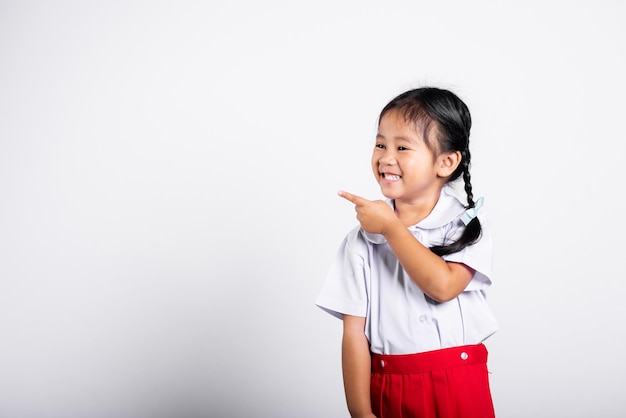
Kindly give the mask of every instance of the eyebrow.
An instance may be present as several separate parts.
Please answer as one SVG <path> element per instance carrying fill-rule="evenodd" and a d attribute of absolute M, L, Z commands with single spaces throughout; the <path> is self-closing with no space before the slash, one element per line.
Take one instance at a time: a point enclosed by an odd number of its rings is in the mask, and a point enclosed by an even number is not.
<path fill-rule="evenodd" d="M 412 139 L 404 136 L 394 136 L 396 137 L 392 137 L 392 139 L 397 140 L 408 142 L 411 143 L 416 141 Z M 386 140 L 387 138 L 381 134 L 379 132 L 376 136 L 377 139 L 382 139 Z"/>

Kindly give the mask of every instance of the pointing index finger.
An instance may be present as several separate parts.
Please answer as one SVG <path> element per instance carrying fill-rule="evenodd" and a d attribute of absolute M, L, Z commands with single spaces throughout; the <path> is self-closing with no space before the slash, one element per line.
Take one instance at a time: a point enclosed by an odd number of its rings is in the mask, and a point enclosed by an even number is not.
<path fill-rule="evenodd" d="M 340 190 L 339 192 L 338 190 L 338 195 L 351 202 L 356 205 L 362 205 L 369 202 L 370 201 L 366 199 L 357 195 L 352 194 L 342 190 Z"/>

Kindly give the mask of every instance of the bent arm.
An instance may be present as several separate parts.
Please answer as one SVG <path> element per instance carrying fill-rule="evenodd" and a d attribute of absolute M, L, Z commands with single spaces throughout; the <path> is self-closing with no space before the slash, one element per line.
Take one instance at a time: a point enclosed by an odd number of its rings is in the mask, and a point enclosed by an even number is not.
<path fill-rule="evenodd" d="M 432 298 L 440 302 L 448 301 L 458 296 L 468 285 L 474 274 L 474 270 L 464 264 L 446 261 L 419 242 L 413 235 L 398 219 L 386 228 L 384 235 L 392 250 L 405 270 L 422 291 Z"/>
<path fill-rule="evenodd" d="M 375 418 L 371 408 L 370 394 L 371 362 L 369 343 L 364 333 L 365 323 L 365 318 L 347 315 L 344 315 L 343 322 L 342 357 L 342 367 L 346 400 L 351 417 L 356 418 Z"/>
<path fill-rule="evenodd" d="M 380 200 L 372 201 L 340 190 L 339 195 L 354 204 L 358 219 L 363 229 L 370 232 L 384 235 L 392 250 L 405 270 L 421 290 L 435 300 L 442 302 L 448 301 L 458 296 L 468 285 L 474 274 L 474 270 L 461 263 L 447 262 L 418 241 L 395 214 L 388 204 Z"/>

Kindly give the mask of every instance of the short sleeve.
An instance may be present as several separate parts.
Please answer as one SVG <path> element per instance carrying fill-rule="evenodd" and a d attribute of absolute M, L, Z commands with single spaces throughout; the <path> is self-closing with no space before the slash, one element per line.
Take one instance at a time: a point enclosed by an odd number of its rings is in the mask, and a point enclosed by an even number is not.
<path fill-rule="evenodd" d="M 366 245 L 358 228 L 348 234 L 340 246 L 332 263 L 323 286 L 314 304 L 337 318 L 342 319 L 344 314 L 362 317 L 366 317 L 368 300 L 367 281 L 368 277 L 365 260 L 367 252 Z"/>
<path fill-rule="evenodd" d="M 475 243 L 456 253 L 450 254 L 443 257 L 446 261 L 462 263 L 475 270 L 475 274 L 465 290 L 466 291 L 482 290 L 488 288 L 492 283 L 493 244 L 491 226 L 487 218 L 483 215 L 479 215 L 482 231 L 480 239 Z"/>

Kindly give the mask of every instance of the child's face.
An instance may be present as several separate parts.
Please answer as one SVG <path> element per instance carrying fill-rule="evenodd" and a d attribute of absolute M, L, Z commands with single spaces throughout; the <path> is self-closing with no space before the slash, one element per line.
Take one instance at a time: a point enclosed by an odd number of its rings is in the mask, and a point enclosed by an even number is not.
<path fill-rule="evenodd" d="M 380 121 L 376 142 L 372 157 L 372 168 L 375 176 L 385 197 L 408 203 L 415 203 L 437 199 L 441 189 L 445 183 L 445 179 L 441 175 L 441 162 L 427 146 L 422 137 L 421 132 L 412 125 L 405 122 L 403 117 L 397 112 L 392 110 L 384 115 Z"/>

